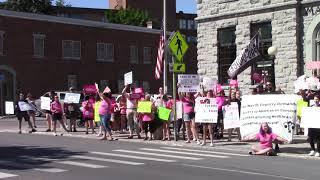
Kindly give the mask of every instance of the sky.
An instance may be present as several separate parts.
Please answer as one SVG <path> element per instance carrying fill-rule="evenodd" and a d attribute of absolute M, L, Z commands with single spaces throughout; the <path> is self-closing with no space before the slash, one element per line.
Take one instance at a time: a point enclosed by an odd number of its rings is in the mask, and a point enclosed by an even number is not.
<path fill-rule="evenodd" d="M 66 2 L 71 4 L 74 7 L 79 7 L 96 8 L 108 8 L 108 0 L 65 0 Z M 177 12 L 180 11 L 182 11 L 186 13 L 196 13 L 196 0 L 176 0 L 177 4 Z M 5 0 L 0 0 L 0 2 L 3 2 Z M 149 0 L 151 1 L 153 0 Z M 166 0 L 168 1 L 170 0 Z"/>

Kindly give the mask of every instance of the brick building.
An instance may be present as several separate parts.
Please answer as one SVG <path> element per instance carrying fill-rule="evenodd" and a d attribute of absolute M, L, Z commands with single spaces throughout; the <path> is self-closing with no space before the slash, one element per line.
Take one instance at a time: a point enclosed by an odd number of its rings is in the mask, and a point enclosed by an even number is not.
<path fill-rule="evenodd" d="M 245 94 L 248 93 L 251 85 L 256 84 L 251 78 L 252 72 L 266 72 L 268 75 L 267 79 L 273 81 L 277 87 L 288 93 L 294 92 L 294 82 L 298 76 L 305 74 L 311 74 L 310 70 L 306 69 L 305 64 L 310 61 L 320 60 L 319 49 L 320 49 L 319 42 L 320 14 L 319 16 L 320 1 L 310 0 L 214 0 L 210 1 L 204 0 L 197 0 L 198 15 L 197 19 L 198 27 L 198 73 L 202 76 L 206 76 L 217 77 L 222 84 L 227 83 L 228 79 L 227 70 L 235 58 L 258 31 L 260 29 L 262 34 L 260 51 L 263 56 L 258 61 L 238 76 L 239 83 Z M 273 57 L 269 56 L 267 51 L 270 46 L 276 46 L 279 52 Z"/>

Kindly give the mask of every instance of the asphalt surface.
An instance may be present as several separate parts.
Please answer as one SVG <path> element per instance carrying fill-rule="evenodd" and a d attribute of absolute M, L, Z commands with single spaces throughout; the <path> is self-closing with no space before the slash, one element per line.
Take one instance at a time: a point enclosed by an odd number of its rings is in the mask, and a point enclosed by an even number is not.
<path fill-rule="evenodd" d="M 267 180 L 271 179 L 280 180 L 284 179 L 295 180 L 305 179 L 308 180 L 318 180 L 320 176 L 319 166 L 320 160 L 301 159 L 281 157 L 250 156 L 242 152 L 213 148 L 206 150 L 181 146 L 169 146 L 152 144 L 134 143 L 118 141 L 99 141 L 99 140 L 59 136 L 58 137 L 35 134 L 0 133 L 0 179 L 17 180 L 28 180 L 75 179 L 79 180 L 110 179 L 116 180 L 131 179 L 150 179 L 154 180 L 173 179 L 194 180 L 211 179 L 230 180 L 234 179 L 241 180 Z"/>

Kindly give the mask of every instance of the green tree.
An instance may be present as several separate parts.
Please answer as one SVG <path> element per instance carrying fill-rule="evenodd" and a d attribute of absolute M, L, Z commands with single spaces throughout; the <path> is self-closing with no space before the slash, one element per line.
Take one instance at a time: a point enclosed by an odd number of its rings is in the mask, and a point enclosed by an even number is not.
<path fill-rule="evenodd" d="M 147 21 L 150 21 L 151 19 L 147 11 L 139 10 L 140 9 L 135 9 L 128 7 L 130 8 L 124 9 L 121 8 L 121 9 L 117 11 L 111 10 L 107 10 L 105 14 L 107 19 L 108 19 L 108 22 L 112 23 L 129 25 L 140 26 L 146 26 Z"/>
<path fill-rule="evenodd" d="M 65 2 L 67 1 L 63 0 L 57 0 L 55 4 L 57 7 L 71 7 L 71 4 Z"/>
<path fill-rule="evenodd" d="M 0 8 L 9 10 L 25 12 L 38 13 L 46 14 L 50 12 L 51 10 L 52 4 L 52 0 L 7 0 L 0 5 Z"/>

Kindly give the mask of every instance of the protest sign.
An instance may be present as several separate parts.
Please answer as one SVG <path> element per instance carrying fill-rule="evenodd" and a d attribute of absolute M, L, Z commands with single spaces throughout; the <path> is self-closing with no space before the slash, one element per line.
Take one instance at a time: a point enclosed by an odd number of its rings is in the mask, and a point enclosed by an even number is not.
<path fill-rule="evenodd" d="M 94 83 L 93 85 L 91 84 L 86 84 L 88 85 L 84 85 L 83 88 L 83 92 L 86 94 L 96 94 L 98 91 L 97 87 Z"/>
<path fill-rule="evenodd" d="M 138 104 L 137 112 L 142 113 L 151 113 L 152 109 L 152 102 L 148 101 L 139 101 Z"/>
<path fill-rule="evenodd" d="M 51 108 L 51 99 L 48 97 L 42 97 L 40 98 L 41 102 L 41 109 L 48 110 L 52 109 Z"/>
<path fill-rule="evenodd" d="M 143 88 L 135 88 L 134 91 L 134 93 L 139 94 L 144 94 Z"/>
<path fill-rule="evenodd" d="M 99 108 L 101 103 L 101 101 L 97 101 L 96 103 L 95 101 L 94 108 L 94 121 L 96 122 L 100 122 Z"/>
<path fill-rule="evenodd" d="M 19 101 L 18 104 L 18 105 L 20 109 L 20 111 L 26 111 L 33 110 L 33 109 L 30 105 L 29 103 L 23 101 Z"/>
<path fill-rule="evenodd" d="M 183 106 L 182 102 L 176 102 L 176 118 L 178 119 L 182 119 L 183 117 Z"/>
<path fill-rule="evenodd" d="M 292 126 L 294 125 L 296 116 L 296 104 L 298 97 L 297 95 L 247 95 L 242 98 L 241 112 L 240 121 L 240 129 L 242 137 L 258 133 L 262 122 L 266 122 L 272 128 L 272 132 L 285 139 L 292 142 L 292 137 L 293 133 Z"/>
<path fill-rule="evenodd" d="M 125 86 L 128 85 L 132 84 L 133 82 L 133 72 L 132 71 L 125 74 L 124 75 L 124 82 Z"/>
<path fill-rule="evenodd" d="M 14 114 L 14 102 L 10 101 L 5 101 L 5 114 L 10 115 Z"/>
<path fill-rule="evenodd" d="M 218 109 L 216 102 L 216 99 L 214 98 L 199 97 L 197 98 L 196 99 L 195 109 L 196 113 L 195 118 L 195 122 L 200 123 L 217 123 Z"/>
<path fill-rule="evenodd" d="M 171 110 L 163 107 L 158 107 L 158 116 L 160 120 L 168 121 L 170 117 Z"/>
<path fill-rule="evenodd" d="M 305 107 L 308 107 L 308 102 L 304 101 L 303 99 L 299 99 L 297 102 L 297 116 L 300 117 L 301 117 L 302 113 L 302 109 Z"/>
<path fill-rule="evenodd" d="M 64 102 L 67 103 L 79 103 L 81 94 L 75 93 L 66 93 L 65 96 Z"/>
<path fill-rule="evenodd" d="M 203 82 L 204 90 L 206 91 L 210 90 L 215 91 L 217 82 L 217 79 L 208 77 L 203 77 Z"/>
<path fill-rule="evenodd" d="M 319 121 L 320 113 L 320 107 L 305 107 L 301 109 L 303 110 L 302 111 L 301 122 L 300 126 L 304 128 L 320 128 L 320 119 Z"/>
<path fill-rule="evenodd" d="M 224 118 L 224 129 L 229 129 L 236 128 L 240 127 L 240 121 L 238 105 L 237 103 L 231 103 L 231 105 L 224 106 L 223 116 Z"/>
<path fill-rule="evenodd" d="M 190 74 L 179 74 L 178 77 L 178 84 L 179 84 L 178 88 L 178 92 L 198 92 L 200 88 L 200 79 L 198 75 Z"/>

